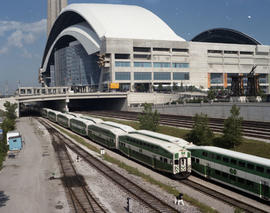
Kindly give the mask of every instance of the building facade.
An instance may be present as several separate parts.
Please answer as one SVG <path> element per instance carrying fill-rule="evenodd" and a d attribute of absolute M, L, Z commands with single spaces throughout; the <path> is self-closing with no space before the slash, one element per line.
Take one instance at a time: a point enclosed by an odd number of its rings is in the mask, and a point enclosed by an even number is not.
<path fill-rule="evenodd" d="M 186 41 L 175 33 L 160 19 L 148 10 L 137 6 L 94 4 L 74 4 L 65 8 L 54 23 L 54 27 L 49 36 L 44 53 L 41 70 L 43 80 L 48 86 L 52 85 L 57 86 L 84 85 L 105 90 L 110 89 L 136 91 L 153 91 L 159 87 L 188 86 L 193 86 L 205 90 L 211 87 L 227 88 L 231 86 L 231 76 L 242 76 L 246 85 L 247 76 L 255 64 L 256 66 L 255 72 L 259 77 L 260 87 L 269 94 L 270 70 L 270 46 L 261 44 L 254 39 L 242 33 L 228 29 L 212 29 L 200 34 L 190 41 Z"/>

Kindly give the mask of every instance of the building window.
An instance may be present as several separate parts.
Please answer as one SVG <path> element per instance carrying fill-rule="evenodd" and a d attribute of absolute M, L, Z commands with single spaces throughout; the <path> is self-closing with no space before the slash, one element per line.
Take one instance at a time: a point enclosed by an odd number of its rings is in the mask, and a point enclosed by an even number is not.
<path fill-rule="evenodd" d="M 152 67 L 152 66 L 151 62 L 134 62 L 134 67 Z"/>
<path fill-rule="evenodd" d="M 254 53 L 253 52 L 245 51 L 240 51 L 240 55 L 254 55 Z"/>
<path fill-rule="evenodd" d="M 115 54 L 115 59 L 130 59 L 130 54 Z"/>
<path fill-rule="evenodd" d="M 153 48 L 153 51 L 158 51 L 169 52 L 171 50 L 168 48 Z"/>
<path fill-rule="evenodd" d="M 157 68 L 169 68 L 170 67 L 170 63 L 166 62 L 154 62 L 154 67 Z"/>
<path fill-rule="evenodd" d="M 208 53 L 215 54 L 222 54 L 222 50 L 208 50 Z"/>
<path fill-rule="evenodd" d="M 189 80 L 190 79 L 189 74 L 189 72 L 174 72 L 173 75 L 173 80 Z"/>
<path fill-rule="evenodd" d="M 188 53 L 188 49 L 172 48 L 172 52 L 181 52 Z"/>
<path fill-rule="evenodd" d="M 115 80 L 130 80 L 130 72 L 115 72 Z"/>
<path fill-rule="evenodd" d="M 152 80 L 151 73 L 152 72 L 134 72 L 134 80 Z"/>
<path fill-rule="evenodd" d="M 171 80 L 171 73 L 169 72 L 154 72 L 154 80 Z"/>
<path fill-rule="evenodd" d="M 130 62 L 119 61 L 115 61 L 115 67 L 130 67 Z"/>
<path fill-rule="evenodd" d="M 210 74 L 211 80 L 211 84 L 222 84 L 223 82 L 223 74 L 221 73 L 212 73 Z"/>
<path fill-rule="evenodd" d="M 172 66 L 174 68 L 189 68 L 189 63 L 173 63 Z"/>
<path fill-rule="evenodd" d="M 151 52 L 151 48 L 149 47 L 133 47 L 133 51 L 136 52 Z"/>
<path fill-rule="evenodd" d="M 238 54 L 238 51 L 224 51 L 224 54 Z"/>

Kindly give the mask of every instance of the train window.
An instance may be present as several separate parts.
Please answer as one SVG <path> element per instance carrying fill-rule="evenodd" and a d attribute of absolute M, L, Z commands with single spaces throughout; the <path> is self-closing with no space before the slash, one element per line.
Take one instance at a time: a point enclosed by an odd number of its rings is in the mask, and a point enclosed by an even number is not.
<path fill-rule="evenodd" d="M 231 159 L 230 162 L 235 165 L 236 165 L 237 161 L 235 159 Z"/>
<path fill-rule="evenodd" d="M 223 161 L 228 163 L 229 161 L 230 160 L 226 157 L 223 157 Z"/>
<path fill-rule="evenodd" d="M 249 163 L 248 162 L 247 167 L 248 169 L 252 169 L 253 170 L 254 169 L 254 165 Z"/>
<path fill-rule="evenodd" d="M 230 179 L 234 181 L 236 181 L 236 176 L 232 175 L 230 175 Z"/>
<path fill-rule="evenodd" d="M 228 178 L 229 175 L 226 173 L 222 172 L 222 176 L 225 178 Z"/>
<path fill-rule="evenodd" d="M 208 153 L 206 152 L 202 152 L 202 155 L 206 157 L 208 156 Z"/>
<path fill-rule="evenodd" d="M 163 161 L 163 159 L 164 158 L 160 157 L 160 161 Z"/>
<path fill-rule="evenodd" d="M 253 187 L 254 184 L 252 184 L 254 183 L 248 180 L 246 180 L 246 182 L 247 186 L 252 187 Z"/>
<path fill-rule="evenodd" d="M 245 162 L 241 161 L 238 162 L 238 163 L 240 167 L 245 167 Z"/>
<path fill-rule="evenodd" d="M 215 170 L 215 174 L 220 176 L 221 174 L 222 173 L 218 170 Z"/>
<path fill-rule="evenodd" d="M 199 163 L 201 161 L 198 159 L 196 159 L 196 163 Z"/>
<path fill-rule="evenodd" d="M 216 159 L 219 160 L 221 160 L 221 156 L 220 155 L 216 155 Z"/>
<path fill-rule="evenodd" d="M 260 166 L 256 166 L 256 171 L 263 173 L 264 172 L 264 168 Z"/>
<path fill-rule="evenodd" d="M 242 178 L 238 177 L 237 179 L 239 183 L 244 183 L 245 180 Z"/>
<path fill-rule="evenodd" d="M 175 165 L 178 165 L 179 161 L 177 160 L 175 160 Z"/>
<path fill-rule="evenodd" d="M 195 162 L 195 158 L 193 157 L 191 157 L 192 162 Z M 270 170 L 269 169 L 269 171 L 270 171 Z"/>
<path fill-rule="evenodd" d="M 270 174 L 270 169 L 267 169 L 266 173 L 267 171 L 267 174 Z"/>
<path fill-rule="evenodd" d="M 164 158 L 164 163 L 166 163 L 167 165 L 168 160 L 167 162 L 167 158 Z"/>

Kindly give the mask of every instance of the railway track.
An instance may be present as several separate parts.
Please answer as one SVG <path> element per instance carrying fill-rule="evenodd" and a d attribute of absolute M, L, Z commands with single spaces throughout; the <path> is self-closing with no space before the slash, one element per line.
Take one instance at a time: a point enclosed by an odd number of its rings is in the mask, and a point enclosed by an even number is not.
<path fill-rule="evenodd" d="M 244 120 L 242 124 L 243 130 L 243 135 L 247 137 L 251 137 L 261 139 L 265 139 L 270 140 L 270 123 L 268 122 L 245 121 Z M 173 115 L 169 115 L 161 114 L 160 117 L 160 124 L 165 125 L 177 127 L 179 127 L 191 129 L 194 122 L 193 123 L 192 117 L 186 116 Z M 131 120 L 134 121 L 138 121 L 138 117 L 139 113 L 135 112 L 119 111 L 92 111 L 88 112 L 79 112 L 81 113 L 85 113 L 98 116 L 109 117 L 121 119 Z M 209 126 L 214 132 L 221 133 L 223 130 L 224 119 L 221 119 L 209 118 Z"/>
<path fill-rule="evenodd" d="M 63 176 L 62 180 L 66 188 L 69 195 L 69 200 L 71 204 L 71 209 L 76 213 L 104 213 L 108 212 L 99 202 L 92 194 L 89 190 L 82 176 L 77 173 L 75 169 L 66 147 L 63 141 L 67 139 L 61 134 L 43 121 L 39 120 L 48 130 L 52 136 L 52 143 L 55 150 L 57 154 Z"/>
<path fill-rule="evenodd" d="M 184 179 L 186 180 L 181 180 L 181 183 L 183 183 L 195 189 L 208 195 L 218 199 L 224 201 L 224 202 L 239 208 L 245 212 L 250 213 L 266 213 L 269 211 L 264 211 L 263 209 L 255 207 L 239 200 L 213 190 L 202 185 L 189 179 Z"/>
<path fill-rule="evenodd" d="M 148 212 L 171 213 L 178 212 L 177 210 L 163 201 L 159 198 L 146 191 L 141 187 L 131 181 L 119 173 L 112 169 L 100 160 L 94 157 L 84 150 L 70 141 L 69 139 L 62 135 L 46 123 L 43 121 L 40 122 L 48 129 L 51 134 L 55 137 L 54 135 L 60 135 L 61 140 L 64 144 L 66 146 L 82 158 L 86 162 L 92 167 L 93 167 L 97 170 L 105 175 L 106 177 L 110 179 L 117 185 L 125 191 L 132 197 L 137 200 L 150 210 Z M 71 201 L 76 204 L 78 196 L 76 195 L 77 198 Z M 58 148 L 58 144 L 56 149 L 59 149 L 64 149 L 62 145 Z M 83 196 L 83 191 L 79 192 L 80 196 Z M 88 211 L 91 212 L 100 212 L 98 211 Z M 87 203 L 85 200 L 83 203 Z M 81 206 L 83 205 L 79 205 L 79 207 Z M 69 165 L 72 167 L 74 166 Z"/>
<path fill-rule="evenodd" d="M 84 150 L 73 143 L 68 139 L 62 135 L 58 132 L 61 136 L 61 140 L 65 143 L 65 145 L 78 155 L 80 155 L 90 166 L 95 168 L 109 178 L 116 184 L 118 185 L 127 192 L 134 198 L 143 204 L 151 210 L 149 211 L 158 212 L 177 212 L 177 210 L 165 203 L 160 199 L 149 193 L 120 174 L 109 167 L 100 160 L 94 157 Z M 207 187 L 188 179 L 184 180 L 181 180 L 181 183 L 185 184 L 195 189 L 215 198 L 229 204 L 239 208 L 246 212 L 255 213 L 265 213 L 268 212 L 236 199 L 232 198 L 228 195 L 223 194 L 211 189 L 207 188 Z M 46 126 L 48 129 L 53 127 L 47 127 L 48 125 L 47 123 Z"/>

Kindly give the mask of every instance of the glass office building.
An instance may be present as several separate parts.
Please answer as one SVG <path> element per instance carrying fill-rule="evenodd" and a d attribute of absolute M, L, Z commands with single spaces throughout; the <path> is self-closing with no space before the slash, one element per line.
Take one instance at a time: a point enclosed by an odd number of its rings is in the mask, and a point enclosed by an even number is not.
<path fill-rule="evenodd" d="M 55 51 L 54 55 L 55 65 L 54 69 L 51 69 L 51 82 L 52 86 L 74 86 L 72 85 L 80 86 L 84 86 L 97 87 L 99 82 L 100 72 L 97 62 L 98 58 L 96 54 L 88 55 L 84 48 L 79 42 L 75 41 L 70 43 L 68 47 L 65 47 L 56 51 Z"/>

